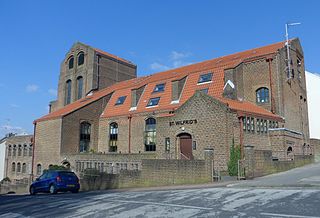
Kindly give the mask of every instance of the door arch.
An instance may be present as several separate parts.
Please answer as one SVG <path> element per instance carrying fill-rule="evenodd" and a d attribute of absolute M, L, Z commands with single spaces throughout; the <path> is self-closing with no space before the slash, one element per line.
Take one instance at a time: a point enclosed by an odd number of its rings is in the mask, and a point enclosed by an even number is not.
<path fill-rule="evenodd" d="M 179 141 L 180 149 L 180 158 L 182 159 L 193 160 L 192 147 L 192 136 L 188 133 L 181 133 L 177 135 Z"/>

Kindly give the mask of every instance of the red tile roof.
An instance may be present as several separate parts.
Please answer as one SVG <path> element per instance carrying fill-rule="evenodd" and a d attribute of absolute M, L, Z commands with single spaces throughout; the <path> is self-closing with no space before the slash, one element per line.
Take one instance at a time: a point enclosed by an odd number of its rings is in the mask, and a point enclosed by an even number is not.
<path fill-rule="evenodd" d="M 86 97 L 87 101 L 79 100 L 47 115 L 37 120 L 35 122 L 61 117 L 78 109 L 109 94 L 114 93 L 101 116 L 102 117 L 110 117 L 150 111 L 175 110 L 188 100 L 194 94 L 196 90 L 208 88 L 208 94 L 221 99 L 224 85 L 224 69 L 233 68 L 243 62 L 250 60 L 271 56 L 278 52 L 278 50 L 284 47 L 284 42 L 280 42 L 274 44 L 233 54 L 174 69 L 147 76 L 120 82 L 95 93 L 91 96 Z M 272 117 L 273 114 L 251 103 L 234 101 L 221 100 L 227 102 L 232 109 L 247 112 L 252 112 L 258 114 L 267 115 Z M 171 82 L 186 77 L 187 77 L 179 103 L 175 104 L 171 104 Z M 141 97 L 136 110 L 130 112 L 131 102 L 131 90 L 145 85 L 145 89 Z M 213 72 L 213 77 L 211 83 L 198 84 L 199 75 L 209 72 Z M 150 98 L 159 96 L 161 98 L 158 106 L 145 108 Z M 166 83 L 164 92 L 153 94 L 152 92 L 156 84 Z M 127 96 L 123 105 L 115 105 L 116 100 L 123 95 Z"/>

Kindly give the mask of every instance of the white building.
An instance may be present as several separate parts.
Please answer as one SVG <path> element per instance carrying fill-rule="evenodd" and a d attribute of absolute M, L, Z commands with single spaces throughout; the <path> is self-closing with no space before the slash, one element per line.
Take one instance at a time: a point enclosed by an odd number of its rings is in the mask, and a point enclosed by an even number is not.
<path fill-rule="evenodd" d="M 306 72 L 307 93 L 308 101 L 308 106 L 309 122 L 310 138 L 315 138 L 320 139 L 320 123 L 319 125 L 320 117 L 320 111 L 319 113 L 320 105 L 320 75 L 314 73 Z"/>

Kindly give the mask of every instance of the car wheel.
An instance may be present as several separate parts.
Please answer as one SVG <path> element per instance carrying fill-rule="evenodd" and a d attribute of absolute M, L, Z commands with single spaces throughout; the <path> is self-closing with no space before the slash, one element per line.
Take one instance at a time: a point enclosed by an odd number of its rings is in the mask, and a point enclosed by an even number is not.
<path fill-rule="evenodd" d="M 50 184 L 49 191 L 51 194 L 56 194 L 57 192 L 57 190 L 54 184 L 52 184 L 51 186 Z"/>
<path fill-rule="evenodd" d="M 29 190 L 30 194 L 31 195 L 35 195 L 36 193 L 35 189 L 32 185 Z"/>

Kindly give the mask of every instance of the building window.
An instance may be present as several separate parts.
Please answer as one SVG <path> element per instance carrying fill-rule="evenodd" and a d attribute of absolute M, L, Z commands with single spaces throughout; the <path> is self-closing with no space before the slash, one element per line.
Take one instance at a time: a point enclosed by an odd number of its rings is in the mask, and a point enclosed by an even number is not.
<path fill-rule="evenodd" d="M 91 128 L 91 124 L 87 122 L 82 122 L 80 125 L 80 146 L 79 151 L 82 152 L 88 152 L 89 150 L 90 140 Z"/>
<path fill-rule="evenodd" d="M 243 126 L 243 130 L 246 131 L 246 117 L 244 117 L 242 118 Z"/>
<path fill-rule="evenodd" d="M 26 163 L 23 163 L 22 166 L 22 173 L 26 173 Z"/>
<path fill-rule="evenodd" d="M 250 117 L 247 117 L 246 120 L 247 124 L 246 122 L 247 128 L 246 126 L 247 131 L 249 131 L 250 133 L 251 128 L 250 123 L 251 125 Z"/>
<path fill-rule="evenodd" d="M 148 118 L 145 122 L 145 151 L 156 151 L 156 120 L 153 118 Z"/>
<path fill-rule="evenodd" d="M 165 151 L 170 151 L 170 138 L 168 137 L 166 138 L 165 139 Z"/>
<path fill-rule="evenodd" d="M 267 120 L 264 120 L 264 132 L 267 133 L 268 129 Z"/>
<path fill-rule="evenodd" d="M 27 145 L 25 144 L 23 148 L 23 156 L 27 156 Z"/>
<path fill-rule="evenodd" d="M 15 172 L 16 168 L 16 165 L 14 161 L 12 164 L 12 166 L 11 171 L 14 172 Z"/>
<path fill-rule="evenodd" d="M 153 92 L 153 93 L 162 92 L 164 91 L 165 85 L 164 83 L 160 84 L 157 84 L 154 89 Z"/>
<path fill-rule="evenodd" d="M 66 83 L 66 92 L 65 101 L 65 105 L 70 104 L 71 102 L 71 95 L 72 85 L 72 81 L 70 80 L 69 79 Z"/>
<path fill-rule="evenodd" d="M 13 156 L 16 156 L 16 149 L 17 149 L 15 144 L 13 147 Z"/>
<path fill-rule="evenodd" d="M 257 127 L 257 131 L 259 134 L 260 130 L 260 119 L 257 119 L 256 125 Z"/>
<path fill-rule="evenodd" d="M 19 163 L 21 162 L 17 163 L 17 173 L 20 173 L 21 171 L 21 163 Z"/>
<path fill-rule="evenodd" d="M 31 144 L 29 147 L 29 156 L 32 156 L 33 150 L 33 146 Z"/>
<path fill-rule="evenodd" d="M 77 100 L 82 98 L 82 94 L 83 90 L 82 91 L 83 87 L 83 77 L 81 76 L 80 75 L 77 79 Z"/>
<path fill-rule="evenodd" d="M 255 131 L 254 118 L 251 118 L 251 131 L 254 132 Z"/>
<path fill-rule="evenodd" d="M 147 106 L 148 107 L 157 106 L 159 102 L 160 98 L 161 97 L 156 97 L 158 98 L 151 98 L 148 103 Z"/>
<path fill-rule="evenodd" d="M 41 164 L 37 164 L 37 170 L 36 171 L 37 175 L 41 175 L 42 171 L 42 169 Z"/>
<path fill-rule="evenodd" d="M 109 152 L 117 152 L 117 148 L 118 132 L 118 124 L 114 122 L 110 124 L 109 137 Z"/>
<path fill-rule="evenodd" d="M 84 63 L 84 53 L 82 52 L 81 51 L 78 55 L 78 66 L 85 64 Z"/>
<path fill-rule="evenodd" d="M 12 146 L 10 144 L 8 147 L 8 156 L 11 156 L 12 154 Z"/>
<path fill-rule="evenodd" d="M 116 105 L 122 105 L 124 102 L 126 98 L 126 96 L 122 96 L 118 98 L 115 104 Z"/>
<path fill-rule="evenodd" d="M 73 56 L 69 58 L 68 65 L 69 69 L 72 69 L 74 66 L 74 57 Z"/>
<path fill-rule="evenodd" d="M 293 68 L 291 71 L 291 78 L 294 79 L 295 75 L 294 70 Z"/>
<path fill-rule="evenodd" d="M 208 74 L 204 74 L 200 75 L 198 82 L 198 84 L 212 81 L 212 73 L 206 73 Z"/>
<path fill-rule="evenodd" d="M 256 92 L 256 99 L 257 103 L 265 103 L 269 102 L 269 92 L 268 88 L 262 87 L 264 88 L 259 88 Z"/>
<path fill-rule="evenodd" d="M 20 144 L 18 147 L 18 156 L 21 156 L 22 154 L 22 146 Z"/>

